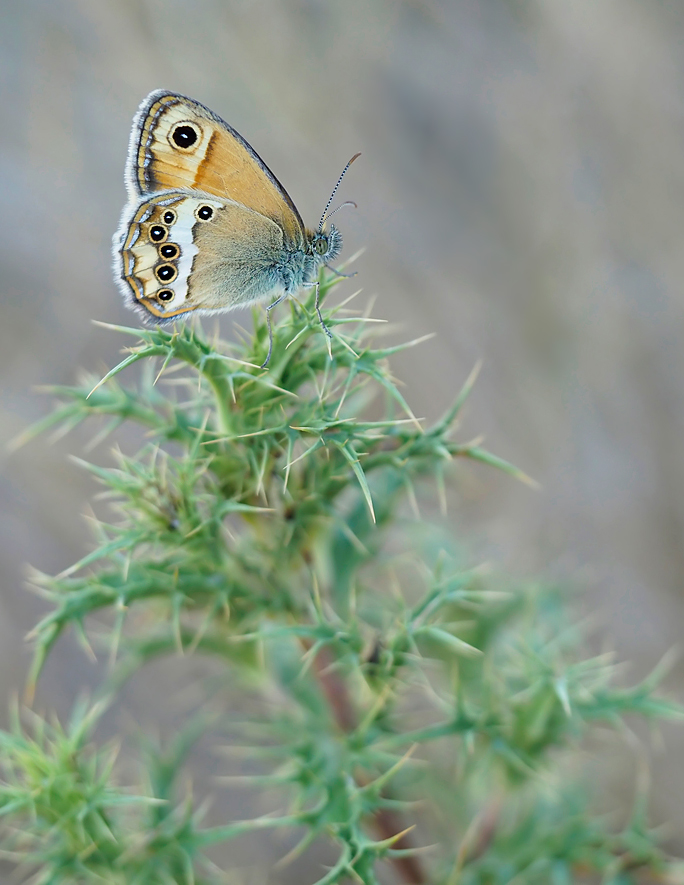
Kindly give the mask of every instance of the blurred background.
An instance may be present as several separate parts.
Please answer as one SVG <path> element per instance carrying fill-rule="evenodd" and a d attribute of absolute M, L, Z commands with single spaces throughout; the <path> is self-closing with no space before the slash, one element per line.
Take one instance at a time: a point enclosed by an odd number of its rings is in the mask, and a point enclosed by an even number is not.
<path fill-rule="evenodd" d="M 377 295 L 374 314 L 390 320 L 396 340 L 437 331 L 435 339 L 398 357 L 393 364 L 417 415 L 433 419 L 446 407 L 478 358 L 485 363 L 462 426 L 463 440 L 484 432 L 488 448 L 519 465 L 542 484 L 538 492 L 483 467 L 465 467 L 451 515 L 466 547 L 507 573 L 571 582 L 586 591 L 582 604 L 595 625 L 595 645 L 616 649 L 632 680 L 643 676 L 680 638 L 684 625 L 684 255 L 684 4 L 676 0 L 301 0 L 2 0 L 0 30 L 0 275 L 0 443 L 5 443 L 50 409 L 35 385 L 73 382 L 81 368 L 96 372 L 116 362 L 122 339 L 91 320 L 134 324 L 111 278 L 110 242 L 125 200 L 123 172 L 132 115 L 151 88 L 173 89 L 202 101 L 239 130 L 281 179 L 309 226 L 316 223 L 341 168 L 354 151 L 364 152 L 346 178 L 340 196 L 359 205 L 338 215 L 347 257 L 361 247 L 367 248 L 356 264 L 364 296 Z M 80 431 L 50 446 L 44 437 L 0 459 L 0 716 L 21 686 L 29 656 L 22 640 L 44 607 L 24 590 L 27 564 L 54 574 L 88 551 L 92 539 L 84 517 L 95 486 L 67 455 L 83 455 L 88 434 Z M 671 728 L 650 744 L 652 821 L 672 825 L 672 847 L 684 850 L 684 730 Z M 67 712 L 82 687 L 97 684 L 98 673 L 71 641 L 60 643 L 38 692 L 41 706 Z M 634 796 L 638 752 L 602 752 L 599 768 L 614 807 Z M 166 674 L 158 673 L 130 701 L 140 709 Z M 252 321 L 244 311 L 221 318 L 222 333 Z M 684 667 L 680 662 L 666 684 L 681 701 Z M 92 457 L 109 464 L 108 444 Z"/>

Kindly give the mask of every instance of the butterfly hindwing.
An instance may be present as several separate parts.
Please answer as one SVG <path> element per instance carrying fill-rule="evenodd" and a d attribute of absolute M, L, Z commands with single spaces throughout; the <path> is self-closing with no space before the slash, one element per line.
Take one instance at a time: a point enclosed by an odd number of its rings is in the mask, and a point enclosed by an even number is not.
<path fill-rule="evenodd" d="M 293 248 L 300 248 L 304 240 L 304 225 L 289 195 L 264 163 L 240 135 L 210 110 L 192 99 L 164 91 L 157 91 L 150 94 L 141 105 L 134 122 L 128 156 L 126 180 L 131 200 L 148 193 L 182 188 L 193 189 L 237 202 L 272 220 L 282 229 L 287 243 Z"/>
<path fill-rule="evenodd" d="M 178 189 L 145 196 L 125 208 L 115 242 L 115 269 L 119 285 L 128 303 L 141 309 L 146 318 L 160 323 L 193 311 L 208 312 L 223 311 L 283 292 L 283 283 L 276 270 L 283 254 L 283 229 L 269 218 L 233 201 L 218 198 L 212 194 Z"/>

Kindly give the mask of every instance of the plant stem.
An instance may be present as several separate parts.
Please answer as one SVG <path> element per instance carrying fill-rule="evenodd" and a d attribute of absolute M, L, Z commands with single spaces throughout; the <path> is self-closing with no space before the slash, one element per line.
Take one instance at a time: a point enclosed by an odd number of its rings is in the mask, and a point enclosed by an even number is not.
<path fill-rule="evenodd" d="M 331 668 L 333 659 L 328 648 L 323 648 L 316 657 L 313 666 L 313 670 L 333 714 L 336 723 L 342 732 L 351 732 L 357 726 L 357 720 L 346 685 L 337 671 Z M 427 878 L 417 857 L 409 855 L 389 859 L 400 879 L 408 885 L 425 885 Z M 389 809 L 381 809 L 374 815 L 373 824 L 381 840 L 388 839 L 405 830 L 406 826 L 397 813 Z M 405 834 L 392 848 L 405 850 L 413 847 L 409 834 Z"/>
<path fill-rule="evenodd" d="M 231 405 L 232 396 L 229 384 L 222 366 L 216 367 L 216 361 L 209 361 L 203 371 L 204 376 L 210 384 L 214 392 L 216 400 L 219 433 L 230 436 L 234 433 L 234 426 Z"/>

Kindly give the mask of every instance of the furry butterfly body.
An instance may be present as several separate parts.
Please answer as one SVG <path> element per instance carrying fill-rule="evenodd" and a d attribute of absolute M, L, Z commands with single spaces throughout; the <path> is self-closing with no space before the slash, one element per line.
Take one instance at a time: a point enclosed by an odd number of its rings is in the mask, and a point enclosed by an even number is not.
<path fill-rule="evenodd" d="M 126 168 L 127 203 L 114 239 L 114 265 L 117 282 L 128 305 L 137 310 L 147 322 L 166 323 L 190 313 L 213 314 L 269 298 L 269 309 L 304 286 L 315 286 L 319 267 L 335 259 L 343 242 L 334 224 L 326 228 L 326 212 L 315 232 L 305 227 L 291 198 L 267 166 L 240 135 L 206 107 L 186 97 L 165 91 L 154 91 L 143 101 L 133 122 Z M 336 187 L 357 155 L 345 167 Z"/>

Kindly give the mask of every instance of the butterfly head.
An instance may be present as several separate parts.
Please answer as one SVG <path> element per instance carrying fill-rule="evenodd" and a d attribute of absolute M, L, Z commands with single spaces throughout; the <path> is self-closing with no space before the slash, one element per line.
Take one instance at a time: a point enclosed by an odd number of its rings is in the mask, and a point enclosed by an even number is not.
<path fill-rule="evenodd" d="M 308 248 L 309 254 L 313 256 L 317 264 L 326 264 L 334 260 L 339 254 L 342 248 L 342 236 L 340 232 L 334 225 L 330 225 L 327 230 L 320 229 L 311 235 Z"/>

